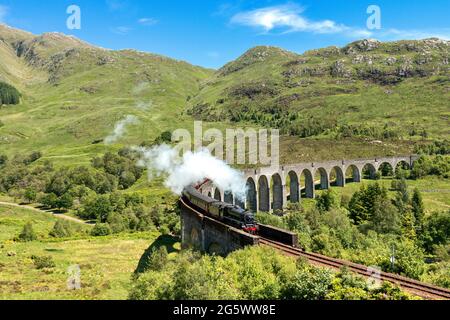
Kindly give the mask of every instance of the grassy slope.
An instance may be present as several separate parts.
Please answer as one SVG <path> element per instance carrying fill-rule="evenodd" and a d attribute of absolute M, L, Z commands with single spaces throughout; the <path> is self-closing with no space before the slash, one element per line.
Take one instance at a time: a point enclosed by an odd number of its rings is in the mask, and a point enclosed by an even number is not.
<path fill-rule="evenodd" d="M 25 41 L 27 50 L 19 59 L 13 51 L 21 39 L 11 39 L 4 35 L 5 30 L 0 27 L 0 36 L 10 42 L 0 42 L 0 55 L 12 61 L 0 64 L 0 74 L 3 79 L 16 85 L 23 93 L 23 103 L 18 106 L 0 107 L 0 118 L 5 125 L 0 130 L 0 143 L 2 150 L 10 154 L 24 150 L 42 150 L 46 157 L 69 164 L 84 163 L 94 155 L 104 152 L 107 148 L 101 144 L 91 144 L 106 137 L 113 129 L 115 124 L 127 115 L 136 115 L 139 119 L 140 123 L 129 127 L 129 134 L 120 144 L 140 143 L 144 140 L 152 140 L 164 130 L 172 130 L 182 127 L 192 126 L 189 117 L 182 115 L 188 97 L 196 94 L 202 81 L 211 74 L 212 71 L 160 56 L 131 51 L 114 52 L 92 47 L 68 37 L 57 34 L 49 34 Z M 34 75 L 33 81 L 21 78 L 24 73 Z M 4 70 L 3 65 L 8 66 L 10 70 Z"/>
<path fill-rule="evenodd" d="M 447 179 L 430 176 L 423 179 L 415 180 L 407 180 L 408 189 L 411 196 L 416 187 L 421 192 L 423 199 L 425 210 L 427 214 L 437 211 L 441 211 L 444 212 L 450 210 L 450 181 Z M 362 184 L 367 186 L 377 182 L 386 187 L 389 191 L 389 195 L 394 199 L 396 192 L 390 190 L 392 179 L 386 177 L 381 180 L 376 181 L 372 180 L 363 180 L 362 183 L 347 183 L 344 188 L 338 187 L 331 187 L 338 195 L 346 195 L 350 197 L 361 188 Z M 309 208 L 315 204 L 314 201 L 307 199 L 302 199 L 305 208 Z M 324 191 L 318 191 L 319 194 Z"/>
<path fill-rule="evenodd" d="M 110 237 L 93 238 L 86 236 L 76 239 L 53 239 L 48 237 L 48 233 L 52 228 L 56 220 L 52 215 L 38 214 L 29 210 L 0 206 L 0 299 L 119 299 L 126 299 L 132 274 L 136 269 L 140 260 L 152 246 L 165 245 L 179 249 L 179 245 L 172 241 L 165 238 L 159 238 L 159 234 L 155 232 L 133 234 L 127 235 L 123 234 Z M 72 291 L 67 289 L 67 267 L 78 264 L 81 269 L 81 278 L 82 290 Z M 11 240 L 19 234 L 23 226 L 27 221 L 31 221 L 40 240 L 27 243 L 14 242 Z M 57 266 L 50 270 L 37 270 L 31 259 L 31 255 L 46 256 L 52 256 Z M 15 256 L 7 256 L 14 251 Z"/>
<path fill-rule="evenodd" d="M 255 47 L 217 72 L 190 103 L 190 108 L 207 111 L 211 118 L 225 119 L 247 108 L 262 111 L 269 116 L 276 114 L 295 114 L 300 123 L 311 117 L 323 119 L 336 119 L 339 125 L 353 125 L 358 124 L 380 128 L 386 127 L 402 131 L 406 135 L 410 128 L 426 129 L 430 138 L 448 138 L 450 134 L 449 128 L 450 72 L 448 65 L 449 49 L 449 42 L 434 44 L 428 41 L 399 41 L 401 42 L 379 44 L 378 48 L 371 50 L 359 48 L 360 42 L 353 43 L 343 49 L 329 48 L 308 52 L 303 55 L 297 55 L 272 47 Z M 395 143 L 371 144 L 361 139 L 343 139 L 338 142 L 339 146 L 327 148 L 333 142 L 325 135 L 318 138 L 309 139 L 285 138 L 290 142 L 284 143 L 283 154 L 291 157 L 309 161 L 311 157 L 307 155 L 310 150 L 304 150 L 302 145 L 313 146 L 316 160 L 325 159 L 341 158 L 341 154 L 352 156 L 408 153 L 412 150 L 412 143 L 408 141 L 396 141 Z M 365 72 L 381 72 L 396 74 L 405 69 L 413 75 L 404 79 L 398 84 L 381 84 L 373 74 L 364 80 L 359 74 Z M 243 89 L 255 88 L 259 90 L 270 88 L 274 90 L 274 94 L 256 94 L 251 99 L 232 93 L 236 88 Z M 337 62 L 341 63 L 340 73 L 332 75 L 332 70 Z M 393 58 L 397 59 L 389 66 L 387 60 Z M 407 140 L 418 140 L 418 136 L 411 138 L 406 136 Z M 419 71 L 425 73 L 424 77 L 418 76 Z M 333 152 L 336 147 L 338 155 Z"/>

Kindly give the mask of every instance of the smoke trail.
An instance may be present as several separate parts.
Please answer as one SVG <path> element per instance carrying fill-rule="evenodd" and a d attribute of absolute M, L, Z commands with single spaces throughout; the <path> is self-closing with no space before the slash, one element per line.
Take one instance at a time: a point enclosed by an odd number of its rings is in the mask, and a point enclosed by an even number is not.
<path fill-rule="evenodd" d="M 184 188 L 190 185 L 202 182 L 206 179 L 210 179 L 216 186 L 222 190 L 232 192 L 236 198 L 244 201 L 245 197 L 246 183 L 243 174 L 227 165 L 226 163 L 212 156 L 207 148 L 197 152 L 187 152 L 181 158 L 176 150 L 169 146 L 164 144 L 150 149 L 136 148 L 142 155 L 139 165 L 147 167 L 150 181 L 155 176 L 167 175 L 165 182 L 166 187 L 170 188 L 175 193 L 180 195 Z"/>
<path fill-rule="evenodd" d="M 128 115 L 123 119 L 114 125 L 116 126 L 115 127 L 113 131 L 109 136 L 105 138 L 104 143 L 108 145 L 114 143 L 118 140 L 126 133 L 126 129 L 127 125 L 134 124 L 138 122 L 139 121 L 137 117 L 132 115 Z"/>

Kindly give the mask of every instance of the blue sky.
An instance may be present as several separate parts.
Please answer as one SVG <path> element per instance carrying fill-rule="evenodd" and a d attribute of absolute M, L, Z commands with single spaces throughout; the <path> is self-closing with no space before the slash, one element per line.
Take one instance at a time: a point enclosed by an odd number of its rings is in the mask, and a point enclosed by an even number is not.
<path fill-rule="evenodd" d="M 415 0 L 306 0 L 298 1 L 246 0 L 185 0 L 181 1 L 169 0 L 15 0 L 0 0 L 0 22 L 38 34 L 45 32 L 57 31 L 74 35 L 93 44 L 106 48 L 115 49 L 131 48 L 165 55 L 207 67 L 216 68 L 237 57 L 250 48 L 257 45 L 269 45 L 278 46 L 299 53 L 312 49 L 334 45 L 342 46 L 357 39 L 366 38 L 376 38 L 380 40 L 415 39 L 435 36 L 450 39 L 450 0 L 421 1 Z M 81 30 L 68 30 L 66 26 L 67 15 L 66 8 L 73 3 L 81 8 Z M 381 30 L 371 30 L 367 29 L 367 8 L 371 5 L 377 5 L 381 11 Z"/>

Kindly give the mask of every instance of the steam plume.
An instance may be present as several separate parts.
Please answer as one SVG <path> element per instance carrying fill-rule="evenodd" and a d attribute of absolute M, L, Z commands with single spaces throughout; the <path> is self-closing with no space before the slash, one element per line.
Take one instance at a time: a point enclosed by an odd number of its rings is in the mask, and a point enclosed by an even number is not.
<path fill-rule="evenodd" d="M 104 142 L 108 145 L 114 143 L 122 137 L 126 132 L 126 127 L 131 124 L 134 124 L 138 122 L 138 118 L 135 116 L 131 115 L 127 115 L 126 117 L 117 123 L 116 123 L 115 127 L 113 131 L 109 136 L 105 138 Z"/>
<path fill-rule="evenodd" d="M 197 152 L 187 152 L 181 158 L 176 150 L 165 144 L 149 149 L 138 148 L 142 155 L 139 164 L 148 168 L 149 180 L 156 176 L 167 175 L 165 182 L 166 187 L 170 188 L 175 193 L 180 195 L 184 188 L 190 185 L 202 182 L 206 179 L 210 179 L 216 186 L 222 190 L 232 192 L 236 198 L 244 201 L 245 197 L 246 184 L 243 173 L 233 169 L 224 162 L 212 156 L 207 148 Z"/>

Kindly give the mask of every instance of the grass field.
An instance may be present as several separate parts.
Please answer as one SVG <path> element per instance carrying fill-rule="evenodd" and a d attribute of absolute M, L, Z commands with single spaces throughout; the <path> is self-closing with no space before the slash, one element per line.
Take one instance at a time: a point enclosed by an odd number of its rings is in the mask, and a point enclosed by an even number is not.
<path fill-rule="evenodd" d="M 407 184 L 411 196 L 414 189 L 418 188 L 422 195 L 426 213 L 430 213 L 436 211 L 446 211 L 450 209 L 450 180 L 442 178 L 434 177 L 430 176 L 423 179 L 415 180 L 407 180 Z M 389 190 L 389 194 L 392 198 L 395 196 L 395 192 L 390 190 L 392 179 L 384 178 L 378 181 L 370 180 L 363 180 L 362 183 L 347 183 L 344 188 L 338 187 L 331 187 L 339 195 L 346 195 L 350 197 L 361 188 L 362 184 L 367 186 L 377 182 L 383 185 Z M 307 207 L 314 205 L 314 202 L 307 199 L 304 202 L 304 206 Z M 319 193 L 324 191 L 318 191 Z"/>
<path fill-rule="evenodd" d="M 40 214 L 23 209 L 0 206 L 0 299 L 102 299 L 126 299 L 131 282 L 132 275 L 152 248 L 156 246 L 165 245 L 169 247 L 169 251 L 176 252 L 179 248 L 179 244 L 172 237 L 161 237 L 159 233 L 155 232 L 132 234 L 121 234 L 113 236 L 95 238 L 88 236 L 70 239 L 54 239 L 47 236 L 57 219 L 49 214 Z M 32 222 L 35 230 L 39 237 L 38 241 L 25 243 L 15 242 L 11 240 L 19 234 L 24 224 L 28 221 Z M 74 265 L 79 265 L 81 273 L 81 290 L 69 290 L 67 286 L 68 275 L 68 268 Z M 41 256 L 51 256 L 56 264 L 56 268 L 37 270 L 31 258 L 32 255 Z"/>

